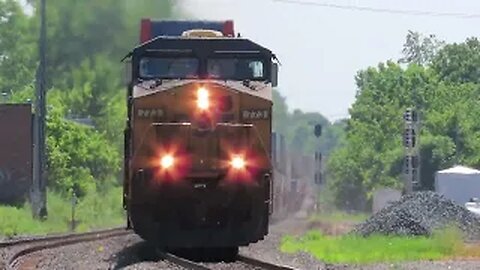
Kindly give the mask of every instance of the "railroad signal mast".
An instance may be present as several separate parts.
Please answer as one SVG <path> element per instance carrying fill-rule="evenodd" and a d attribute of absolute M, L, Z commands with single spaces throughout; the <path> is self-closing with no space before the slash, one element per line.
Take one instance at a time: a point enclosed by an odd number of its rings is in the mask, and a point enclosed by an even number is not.
<path fill-rule="evenodd" d="M 319 186 L 322 185 L 323 181 L 322 170 L 322 154 L 320 150 L 316 150 L 315 153 L 315 164 L 314 183 Z M 321 137 L 322 133 L 322 127 L 319 123 L 314 126 L 314 134 L 317 138 Z"/>
<path fill-rule="evenodd" d="M 419 136 L 420 130 L 418 113 L 412 108 L 407 108 L 403 115 L 405 123 L 403 138 L 403 142 L 405 150 L 404 168 L 405 182 L 405 188 L 407 194 L 412 192 L 418 188 L 420 183 L 420 153 L 418 145 L 419 145 Z"/>

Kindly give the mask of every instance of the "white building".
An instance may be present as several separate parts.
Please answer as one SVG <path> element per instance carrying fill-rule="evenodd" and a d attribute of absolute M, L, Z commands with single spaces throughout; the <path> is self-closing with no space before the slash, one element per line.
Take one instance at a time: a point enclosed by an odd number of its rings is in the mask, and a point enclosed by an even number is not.
<path fill-rule="evenodd" d="M 435 176 L 435 191 L 438 193 L 443 195 L 447 198 L 452 200 L 461 205 L 463 205 L 467 202 L 474 197 L 480 197 L 480 171 L 478 170 L 462 166 L 456 166 L 451 168 L 440 171 L 437 172 Z"/>

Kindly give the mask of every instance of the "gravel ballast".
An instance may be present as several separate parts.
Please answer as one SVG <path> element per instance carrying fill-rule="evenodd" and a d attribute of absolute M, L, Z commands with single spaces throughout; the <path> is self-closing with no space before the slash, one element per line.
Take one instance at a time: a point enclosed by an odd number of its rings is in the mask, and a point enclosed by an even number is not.
<path fill-rule="evenodd" d="M 364 236 L 375 234 L 412 236 L 419 235 L 430 235 L 436 231 L 454 225 L 460 229 L 469 240 L 480 240 L 480 218 L 476 216 L 465 208 L 439 194 L 429 191 L 417 192 L 404 196 L 398 201 L 383 209 L 362 223 L 356 226 L 352 232 Z"/>
<path fill-rule="evenodd" d="M 129 235 L 98 241 L 77 244 L 43 251 L 33 254 L 36 264 L 35 269 L 128 269 L 144 270 L 183 269 L 183 268 L 158 259 L 151 251 L 151 247 L 135 235 Z M 455 269 L 469 270 L 478 269 L 479 262 L 471 261 L 420 262 L 415 262 L 392 264 L 378 264 L 357 266 L 353 265 L 335 265 L 322 263 L 306 253 L 284 254 L 279 251 L 279 244 L 283 235 L 288 234 L 300 235 L 309 227 L 306 221 L 298 220 L 289 220 L 272 226 L 270 234 L 265 240 L 247 247 L 242 247 L 240 253 L 249 256 L 262 260 L 295 267 L 296 269 L 321 270 L 338 270 L 357 269 L 372 270 L 395 269 L 416 269 L 420 270 Z M 220 263 L 211 268 L 218 270 L 229 269 L 238 270 L 245 270 L 250 268 L 237 263 L 224 264 Z"/>
<path fill-rule="evenodd" d="M 300 235 L 304 233 L 308 230 L 308 222 L 302 219 L 292 218 L 271 226 L 269 235 L 264 240 L 240 249 L 240 253 L 243 255 L 267 262 L 293 267 L 299 270 L 316 270 L 325 269 L 325 264 L 315 259 L 312 255 L 302 252 L 292 254 L 282 253 L 280 250 L 280 246 L 283 236 L 287 235 Z"/>
<path fill-rule="evenodd" d="M 433 192 L 418 192 L 402 197 L 402 199 L 385 208 L 354 228 L 353 232 L 365 236 L 373 234 L 420 235 L 428 235 L 438 229 L 454 224 L 462 230 L 469 238 L 480 239 L 480 219 L 463 207 Z M 39 252 L 33 255 L 37 269 L 180 269 L 182 268 L 157 258 L 151 253 L 151 247 L 135 235 L 131 235 L 99 241 L 78 244 Z M 425 270 L 444 269 L 480 269 L 478 261 L 468 261 L 408 262 L 395 264 L 383 263 L 368 265 L 340 265 L 326 264 L 316 259 L 312 255 L 302 252 L 294 254 L 284 254 L 279 249 L 282 237 L 287 234 L 292 235 L 301 235 L 311 229 L 310 224 L 306 218 L 293 218 L 273 225 L 270 229 L 270 233 L 265 240 L 240 249 L 241 254 L 277 264 L 291 266 L 297 269 L 319 270 L 324 269 L 332 270 L 363 269 L 375 270 L 388 269 L 421 269 Z M 209 264 L 214 270 L 233 269 L 241 270 L 250 268 L 239 263 L 226 264 L 220 263 L 215 265 Z M 10 253 L 0 249 L 0 258 Z"/>

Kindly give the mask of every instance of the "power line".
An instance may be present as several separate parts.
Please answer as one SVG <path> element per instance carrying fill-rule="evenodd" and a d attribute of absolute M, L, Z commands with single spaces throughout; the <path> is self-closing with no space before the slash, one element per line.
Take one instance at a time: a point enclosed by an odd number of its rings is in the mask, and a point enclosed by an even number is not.
<path fill-rule="evenodd" d="M 379 13 L 396 14 L 419 16 L 444 17 L 453 17 L 465 19 L 471 19 L 480 18 L 480 14 L 459 13 L 451 12 L 438 12 L 415 10 L 400 10 L 383 8 L 379 8 L 366 6 L 344 5 L 335 4 L 319 2 L 314 1 L 294 0 L 272 0 L 275 2 L 279 2 L 291 4 L 310 6 L 314 6 L 346 10 L 355 11 L 363 11 Z"/>

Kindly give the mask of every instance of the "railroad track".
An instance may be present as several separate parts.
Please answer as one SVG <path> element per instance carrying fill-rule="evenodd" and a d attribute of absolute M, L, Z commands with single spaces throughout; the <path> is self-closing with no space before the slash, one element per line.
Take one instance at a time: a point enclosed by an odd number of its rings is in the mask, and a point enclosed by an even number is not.
<path fill-rule="evenodd" d="M 247 257 L 240 255 L 237 256 L 237 261 L 239 261 L 248 265 L 253 266 L 257 268 L 268 270 L 296 270 L 296 269 L 291 267 L 278 265 L 273 264 L 259 260 L 249 257 Z"/>
<path fill-rule="evenodd" d="M 85 242 L 100 240 L 118 236 L 121 236 L 131 234 L 132 232 L 123 228 L 114 228 L 112 229 L 84 233 L 80 233 L 61 235 L 57 235 L 41 237 L 37 237 L 1 242 L 0 243 L 0 248 L 11 248 L 19 246 L 23 246 L 19 250 L 14 252 L 7 260 L 7 269 L 17 269 L 21 263 L 21 259 L 35 252 L 43 250 Z"/>
<path fill-rule="evenodd" d="M 236 262 L 227 263 L 230 269 L 234 269 L 238 266 L 242 269 L 250 269 L 261 270 L 259 269 L 268 270 L 296 270 L 295 268 L 284 266 L 282 266 L 259 260 L 252 258 L 240 255 L 238 255 Z M 159 252 L 158 253 L 161 258 L 170 262 L 177 265 L 181 266 L 186 269 L 193 270 L 214 270 L 216 263 L 208 263 L 206 264 L 202 263 L 198 263 L 169 253 Z"/>
<path fill-rule="evenodd" d="M 85 242 L 100 240 L 118 236 L 122 236 L 132 234 L 132 232 L 123 228 L 112 229 L 83 233 L 60 235 L 56 235 L 41 237 L 36 237 L 0 242 L 0 248 L 7 248 L 20 247 L 8 258 L 6 267 L 8 270 L 17 269 L 27 262 L 27 256 L 39 251 Z M 242 265 L 241 269 L 249 268 L 253 269 L 276 270 L 295 270 L 294 268 L 277 265 L 240 255 L 238 255 L 236 262 L 228 263 L 232 270 L 238 266 Z M 215 269 L 215 263 L 199 263 L 168 253 L 157 251 L 159 258 L 180 266 L 186 269 L 195 270 L 210 270 Z"/>

